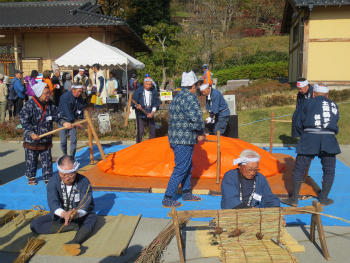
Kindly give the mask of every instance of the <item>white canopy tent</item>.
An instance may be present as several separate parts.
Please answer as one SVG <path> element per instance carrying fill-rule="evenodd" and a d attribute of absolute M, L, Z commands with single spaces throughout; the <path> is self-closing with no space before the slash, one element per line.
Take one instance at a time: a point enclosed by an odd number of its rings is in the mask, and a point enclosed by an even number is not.
<path fill-rule="evenodd" d="M 112 66 L 117 66 L 121 68 L 126 74 L 126 83 L 128 83 L 128 79 L 127 72 L 128 68 L 135 69 L 144 69 L 145 65 L 141 62 L 117 48 L 103 43 L 96 40 L 90 37 L 88 38 L 57 59 L 55 62 L 59 67 L 75 68 L 84 67 L 91 66 L 96 63 L 99 63 L 101 67 L 105 68 L 109 68 Z M 127 89 L 127 98 L 128 96 L 128 87 Z"/>

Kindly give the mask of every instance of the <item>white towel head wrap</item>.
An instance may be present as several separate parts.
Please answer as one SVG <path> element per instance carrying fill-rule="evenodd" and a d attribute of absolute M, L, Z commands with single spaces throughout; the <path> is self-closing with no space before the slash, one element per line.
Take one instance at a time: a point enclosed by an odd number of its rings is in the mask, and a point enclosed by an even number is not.
<path fill-rule="evenodd" d="M 75 172 L 77 172 L 79 168 L 80 164 L 81 163 L 79 163 L 75 160 L 73 165 L 73 169 L 67 170 L 62 169 L 58 164 L 59 161 L 62 156 L 58 158 L 56 164 L 57 164 L 57 168 L 61 173 L 68 174 Z"/>
<path fill-rule="evenodd" d="M 254 162 L 259 162 L 261 157 L 260 156 L 259 154 L 252 150 L 248 149 L 247 150 L 243 150 L 240 155 L 238 159 L 236 159 L 233 161 L 233 165 L 241 164 L 242 165 L 246 165 L 247 163 Z"/>
<path fill-rule="evenodd" d="M 35 96 L 39 98 L 42 94 L 44 90 L 47 85 L 45 82 L 40 82 L 32 86 L 32 88 L 35 94 Z"/>
<path fill-rule="evenodd" d="M 314 85 L 314 92 L 325 93 L 325 94 L 329 93 L 329 90 L 327 86 L 325 85 L 327 84 L 320 85 L 316 83 Z"/>
<path fill-rule="evenodd" d="M 308 80 L 304 80 L 306 81 L 297 81 L 297 87 L 306 87 L 308 84 Z"/>
<path fill-rule="evenodd" d="M 183 72 L 182 76 L 181 85 L 183 87 L 190 87 L 196 83 L 198 82 L 198 80 L 194 72 L 192 71 L 188 72 Z"/>
<path fill-rule="evenodd" d="M 207 89 L 209 86 L 209 84 L 202 84 L 200 87 L 200 89 L 201 91 Z"/>

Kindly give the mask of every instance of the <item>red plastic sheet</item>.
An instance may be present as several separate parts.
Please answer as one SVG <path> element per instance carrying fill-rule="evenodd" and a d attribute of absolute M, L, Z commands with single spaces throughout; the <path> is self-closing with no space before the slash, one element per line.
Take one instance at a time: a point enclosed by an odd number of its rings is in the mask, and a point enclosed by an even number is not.
<path fill-rule="evenodd" d="M 174 160 L 174 155 L 168 141 L 168 136 L 159 138 L 148 140 L 121 150 L 107 157 L 107 162 L 100 161 L 97 165 L 102 172 L 126 176 L 153 177 L 170 177 L 175 165 Z M 285 171 L 285 166 L 278 161 L 275 157 L 264 150 L 251 144 L 241 140 L 221 136 L 221 145 L 220 149 L 221 155 L 221 168 L 220 179 L 228 170 L 237 168 L 237 165 L 233 165 L 233 160 L 239 157 L 239 155 L 243 150 L 248 149 L 254 150 L 262 156 L 259 164 L 260 172 L 266 177 L 272 176 L 281 173 Z M 192 178 L 216 178 L 217 162 L 217 142 L 200 142 L 194 147 Z M 206 136 L 210 140 L 217 140 L 217 136 Z"/>

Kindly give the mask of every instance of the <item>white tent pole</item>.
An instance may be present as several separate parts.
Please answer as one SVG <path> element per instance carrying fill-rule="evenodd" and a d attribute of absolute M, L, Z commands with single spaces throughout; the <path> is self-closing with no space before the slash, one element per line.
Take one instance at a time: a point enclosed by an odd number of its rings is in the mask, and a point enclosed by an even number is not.
<path fill-rule="evenodd" d="M 128 99 L 129 94 L 128 87 L 128 76 L 127 71 L 128 59 L 126 62 L 126 72 L 125 70 L 126 76 L 126 82 L 127 96 L 126 102 L 128 102 L 129 97 Z M 127 109 L 128 111 L 131 109 Z"/>

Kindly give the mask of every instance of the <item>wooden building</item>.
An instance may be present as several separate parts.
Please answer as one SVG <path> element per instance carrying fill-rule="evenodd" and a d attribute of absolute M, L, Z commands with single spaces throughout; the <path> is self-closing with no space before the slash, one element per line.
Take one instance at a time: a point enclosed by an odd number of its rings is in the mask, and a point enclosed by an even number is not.
<path fill-rule="evenodd" d="M 289 50 L 289 82 L 295 85 L 298 78 L 303 77 L 312 83 L 317 83 L 322 82 L 328 85 L 341 88 L 350 87 L 350 0 L 286 0 L 285 5 L 284 14 L 281 32 L 290 35 Z"/>
<path fill-rule="evenodd" d="M 91 1 L 65 1 L 21 2 L 0 3 L 0 70 L 11 77 L 13 76 L 15 68 L 24 70 L 24 75 L 30 75 L 31 71 L 35 69 L 42 73 L 45 70 L 51 70 L 51 66 L 52 62 L 84 40 L 89 36 L 104 43 L 115 46 L 131 56 L 135 57 L 135 52 L 150 52 L 149 48 L 139 36 L 134 33 L 134 32 L 124 20 L 116 17 L 103 15 L 101 7 L 95 0 Z"/>

